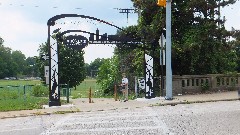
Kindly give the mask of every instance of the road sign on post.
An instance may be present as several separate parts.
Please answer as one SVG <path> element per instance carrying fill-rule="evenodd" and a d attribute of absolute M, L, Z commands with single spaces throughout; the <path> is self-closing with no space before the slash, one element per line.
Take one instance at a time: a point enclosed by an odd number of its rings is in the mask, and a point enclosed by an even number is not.
<path fill-rule="evenodd" d="M 164 85 L 164 79 L 163 75 L 164 77 L 163 73 L 164 75 L 164 70 L 163 66 L 165 65 L 165 52 L 166 48 L 165 50 L 166 44 L 166 39 L 163 33 L 162 34 L 159 39 L 160 51 L 160 59 L 161 73 L 161 80 L 160 78 L 161 82 L 161 86 L 160 84 L 161 88 L 161 92 L 160 92 L 162 97 L 163 95 L 164 97 L 164 91 L 163 93 Z"/>

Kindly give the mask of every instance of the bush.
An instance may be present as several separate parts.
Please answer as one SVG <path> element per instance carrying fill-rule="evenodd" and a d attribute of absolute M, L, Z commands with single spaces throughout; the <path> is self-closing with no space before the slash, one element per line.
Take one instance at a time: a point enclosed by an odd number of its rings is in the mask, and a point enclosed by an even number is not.
<path fill-rule="evenodd" d="M 37 85 L 33 87 L 33 91 L 32 92 L 33 96 L 38 97 L 44 97 L 48 96 L 49 92 L 48 87 L 46 87 L 39 85 Z"/>
<path fill-rule="evenodd" d="M 201 90 L 204 94 L 208 89 L 209 91 L 210 86 L 209 86 L 208 82 L 204 82 L 206 83 L 202 83 L 201 86 Z"/>

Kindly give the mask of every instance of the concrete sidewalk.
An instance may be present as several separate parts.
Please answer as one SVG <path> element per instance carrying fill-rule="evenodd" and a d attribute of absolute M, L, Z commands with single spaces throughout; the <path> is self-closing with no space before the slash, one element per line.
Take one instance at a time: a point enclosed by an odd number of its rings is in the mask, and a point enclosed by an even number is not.
<path fill-rule="evenodd" d="M 143 107 L 148 106 L 154 106 L 175 105 L 179 104 L 200 103 L 205 102 L 224 101 L 228 101 L 237 100 L 239 99 L 237 91 L 229 91 L 227 92 L 221 92 L 209 94 L 188 95 L 176 96 L 173 97 L 173 100 L 165 100 L 164 97 L 157 97 L 152 99 L 138 98 L 134 100 L 130 100 L 126 102 L 119 101 L 115 101 L 112 97 L 112 99 L 108 98 L 94 98 L 92 99 L 93 103 L 89 103 L 89 99 L 87 98 L 75 99 L 71 99 L 72 104 L 57 106 L 52 107 L 44 106 L 44 109 L 28 110 L 18 111 L 0 112 L 0 119 L 8 118 L 23 117 L 37 115 L 63 114 L 66 113 L 82 112 L 103 111 L 109 110 L 124 109 L 131 109 Z"/>

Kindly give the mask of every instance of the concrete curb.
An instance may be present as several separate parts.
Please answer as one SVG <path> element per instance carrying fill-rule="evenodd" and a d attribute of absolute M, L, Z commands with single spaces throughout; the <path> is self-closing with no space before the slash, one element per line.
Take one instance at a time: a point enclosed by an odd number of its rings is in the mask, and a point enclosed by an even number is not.
<path fill-rule="evenodd" d="M 224 99 L 210 100 L 204 100 L 190 101 L 182 101 L 176 102 L 164 103 L 160 103 L 152 104 L 149 106 L 164 106 L 171 105 L 172 106 L 180 104 L 186 104 L 201 103 L 212 102 L 227 101 L 233 101 L 240 100 L 239 98 L 236 98 L 232 99 Z"/>
<path fill-rule="evenodd" d="M 10 116 L 4 116 L 0 117 L 0 119 L 16 118 L 21 117 L 35 116 L 46 115 L 63 114 L 73 113 L 82 112 L 89 112 L 106 111 L 111 110 L 128 109 L 139 108 L 146 107 L 163 106 L 168 106 L 166 105 L 174 106 L 180 104 L 185 104 L 202 103 L 211 102 L 228 101 L 233 101 L 240 100 L 239 98 L 231 98 L 229 99 L 221 99 L 205 100 L 187 101 L 188 100 L 180 101 L 171 101 L 167 103 L 146 103 L 146 104 L 141 106 L 135 105 L 127 105 L 124 107 L 113 106 L 108 108 L 99 109 L 95 110 L 91 108 L 83 110 L 81 110 L 81 108 L 76 106 L 68 108 L 60 109 L 62 108 L 56 108 L 48 110 L 44 109 L 39 110 L 35 110 L 32 112 L 27 113 L 25 114 L 22 112 L 16 112 L 16 114 L 10 114 Z"/>

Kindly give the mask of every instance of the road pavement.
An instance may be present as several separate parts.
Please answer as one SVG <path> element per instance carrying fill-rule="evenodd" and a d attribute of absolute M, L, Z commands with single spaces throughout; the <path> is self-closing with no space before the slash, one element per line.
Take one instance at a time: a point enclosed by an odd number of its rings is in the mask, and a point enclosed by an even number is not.
<path fill-rule="evenodd" d="M 165 100 L 164 97 L 157 97 L 152 99 L 138 98 L 134 100 L 130 100 L 127 102 L 116 101 L 112 98 L 94 98 L 92 99 L 93 103 L 89 103 L 89 99 L 85 98 L 75 99 L 71 99 L 69 100 L 73 103 L 56 107 L 48 107 L 47 105 L 43 106 L 46 108 L 42 109 L 26 110 L 20 111 L 16 111 L 0 112 L 0 119 L 22 117 L 40 115 L 46 115 L 58 113 L 67 113 L 82 112 L 103 111 L 109 110 L 126 109 L 126 108 L 131 109 L 150 106 L 160 106 L 181 104 L 198 103 L 206 102 L 225 101 L 230 101 L 239 100 L 238 93 L 237 91 L 230 91 L 228 92 L 220 92 L 208 94 L 187 95 L 175 96 L 174 95 L 173 100 Z"/>
<path fill-rule="evenodd" d="M 114 110 L 104 110 L 80 112 L 64 114 L 54 114 L 35 116 L 12 118 L 4 119 L 0 119 L 0 135 L 26 135 L 30 134 L 43 135 L 169 135 L 234 135 L 240 135 L 240 101 L 236 100 L 234 101 L 227 101 L 209 102 L 201 103 L 183 104 L 160 106 L 156 106 L 148 107 L 146 106 L 138 108 L 122 108 Z"/>

